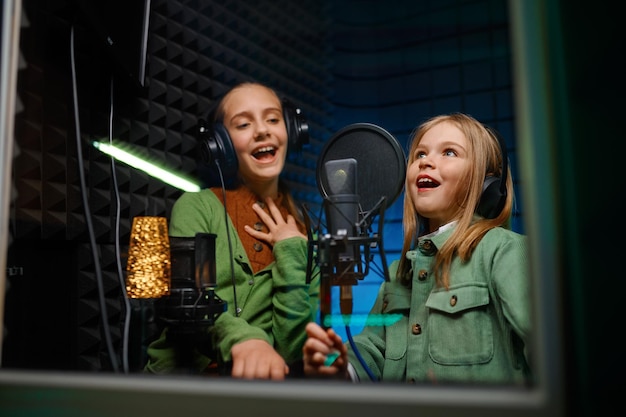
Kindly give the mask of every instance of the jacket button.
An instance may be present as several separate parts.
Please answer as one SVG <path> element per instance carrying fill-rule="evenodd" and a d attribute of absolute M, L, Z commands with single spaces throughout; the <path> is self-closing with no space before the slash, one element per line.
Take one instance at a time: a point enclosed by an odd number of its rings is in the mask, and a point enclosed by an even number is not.
<path fill-rule="evenodd" d="M 253 285 L 254 284 L 254 280 L 250 279 L 248 282 L 249 285 Z"/>
<path fill-rule="evenodd" d="M 454 295 L 450 298 L 450 305 L 454 307 L 457 303 L 457 297 L 458 296 Z"/>
<path fill-rule="evenodd" d="M 422 269 L 418 273 L 418 278 L 421 282 L 422 281 L 426 280 L 428 276 L 428 272 L 427 271 Z"/>
<path fill-rule="evenodd" d="M 259 231 L 263 230 L 263 223 L 259 222 L 256 222 L 254 225 L 254 229 L 257 231 Z"/>
<path fill-rule="evenodd" d="M 263 250 L 263 247 L 261 243 L 257 242 L 255 242 L 253 246 L 254 250 L 257 252 L 259 252 Z"/>
<path fill-rule="evenodd" d="M 431 256 L 435 254 L 436 250 L 436 248 L 434 244 L 431 240 L 427 239 L 423 240 L 418 243 L 418 248 L 421 253 L 427 256 Z"/>
<path fill-rule="evenodd" d="M 422 333 L 421 325 L 416 323 L 412 325 L 412 332 L 414 335 L 418 335 Z"/>

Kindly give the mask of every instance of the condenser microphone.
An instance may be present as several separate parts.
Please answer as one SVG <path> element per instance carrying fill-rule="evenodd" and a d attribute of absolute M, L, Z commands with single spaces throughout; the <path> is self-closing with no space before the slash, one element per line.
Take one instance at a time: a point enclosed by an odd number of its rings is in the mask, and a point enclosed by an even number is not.
<path fill-rule="evenodd" d="M 352 158 L 337 160 L 329 160 L 324 165 L 329 187 L 329 192 L 325 206 L 326 218 L 329 232 L 334 239 L 341 243 L 341 249 L 335 251 L 332 257 L 338 261 L 335 265 L 336 275 L 352 271 L 355 263 L 359 261 L 360 257 L 358 246 L 351 244 L 350 240 L 359 235 L 359 196 L 357 190 L 357 160 Z"/>
<path fill-rule="evenodd" d="M 343 315 L 350 315 L 352 311 L 352 288 L 363 275 L 361 264 L 361 253 L 358 238 L 360 234 L 360 217 L 359 197 L 357 189 L 357 161 L 353 158 L 338 159 L 324 162 L 325 177 L 328 183 L 328 194 L 324 202 L 327 226 L 329 234 L 322 248 L 326 252 L 324 269 L 326 278 L 322 290 L 323 296 L 328 291 L 329 284 L 340 285 L 340 308 Z M 322 316 L 330 312 L 330 306 L 325 304 L 322 308 Z"/>

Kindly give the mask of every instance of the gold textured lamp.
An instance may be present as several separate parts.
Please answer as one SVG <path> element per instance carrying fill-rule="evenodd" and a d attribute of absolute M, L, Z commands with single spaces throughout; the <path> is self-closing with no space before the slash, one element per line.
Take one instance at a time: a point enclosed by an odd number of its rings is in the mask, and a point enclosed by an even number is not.
<path fill-rule="evenodd" d="M 170 294 L 171 283 L 171 268 L 170 247 L 167 222 L 166 217 L 148 216 L 136 216 L 133 220 L 130 236 L 130 241 L 128 254 L 126 288 L 127 296 L 131 298 L 159 298 Z"/>

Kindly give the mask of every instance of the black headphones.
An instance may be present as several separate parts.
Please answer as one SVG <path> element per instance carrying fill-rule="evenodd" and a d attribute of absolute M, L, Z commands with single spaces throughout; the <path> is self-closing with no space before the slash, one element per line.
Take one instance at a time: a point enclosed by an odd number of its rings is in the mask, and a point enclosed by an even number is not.
<path fill-rule="evenodd" d="M 478 205 L 476 209 L 476 213 L 485 218 L 492 219 L 498 216 L 504 207 L 507 196 L 507 191 L 506 187 L 508 171 L 508 158 L 506 150 L 506 144 L 500 134 L 494 129 L 488 126 L 484 126 L 487 130 L 498 142 L 502 158 L 502 172 L 501 177 L 490 175 L 486 176 L 484 181 L 482 194 Z"/>
<path fill-rule="evenodd" d="M 208 165 L 212 176 L 217 174 L 218 163 L 224 178 L 231 178 L 237 175 L 238 167 L 238 159 L 231 140 L 227 130 L 221 122 L 215 122 L 212 125 L 205 120 L 201 119 L 199 125 L 200 153 L 202 161 Z M 308 124 L 302 113 L 300 108 L 298 108 L 289 101 L 283 98 L 282 101 L 283 117 L 285 122 L 288 138 L 288 148 L 289 152 L 294 151 L 299 152 L 302 148 L 302 146 L 309 143 Z M 215 109 L 209 113 L 207 120 L 213 120 Z"/>

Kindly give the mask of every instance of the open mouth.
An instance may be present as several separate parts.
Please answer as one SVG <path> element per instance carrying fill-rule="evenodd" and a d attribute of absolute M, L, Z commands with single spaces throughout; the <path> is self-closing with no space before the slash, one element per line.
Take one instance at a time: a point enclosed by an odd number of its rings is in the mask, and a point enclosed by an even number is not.
<path fill-rule="evenodd" d="M 255 159 L 260 160 L 262 160 L 268 158 L 274 157 L 276 153 L 276 148 L 272 146 L 268 146 L 257 149 L 252 155 Z"/>
<path fill-rule="evenodd" d="M 421 178 L 417 181 L 417 185 L 418 189 L 430 189 L 438 187 L 440 184 L 436 181 L 432 180 L 434 179 L 423 177 L 425 178 Z"/>

